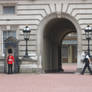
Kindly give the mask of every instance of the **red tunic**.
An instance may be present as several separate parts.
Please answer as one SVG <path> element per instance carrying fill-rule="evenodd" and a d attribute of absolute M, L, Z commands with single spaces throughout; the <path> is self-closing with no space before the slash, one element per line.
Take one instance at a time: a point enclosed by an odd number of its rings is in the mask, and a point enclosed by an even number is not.
<path fill-rule="evenodd" d="M 12 63 L 16 61 L 14 61 L 14 56 L 10 55 L 7 57 L 7 63 L 10 64 L 14 64 Z"/>

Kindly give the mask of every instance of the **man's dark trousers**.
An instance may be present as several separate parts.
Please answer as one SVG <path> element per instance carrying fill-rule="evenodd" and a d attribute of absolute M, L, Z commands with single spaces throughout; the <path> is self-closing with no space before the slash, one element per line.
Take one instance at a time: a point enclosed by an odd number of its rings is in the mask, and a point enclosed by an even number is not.
<path fill-rule="evenodd" d="M 88 66 L 88 69 L 91 75 L 92 73 L 92 71 L 89 65 L 89 61 L 87 59 L 85 62 L 85 65 L 82 72 L 80 73 L 83 74 L 84 74 L 85 71 Z"/>

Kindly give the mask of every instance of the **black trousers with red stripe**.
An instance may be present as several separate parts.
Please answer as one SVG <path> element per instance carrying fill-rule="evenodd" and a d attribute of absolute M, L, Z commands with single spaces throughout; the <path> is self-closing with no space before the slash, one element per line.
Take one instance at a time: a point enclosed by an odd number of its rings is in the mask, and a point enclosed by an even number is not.
<path fill-rule="evenodd" d="M 12 64 L 8 64 L 8 74 L 11 74 L 12 72 Z"/>

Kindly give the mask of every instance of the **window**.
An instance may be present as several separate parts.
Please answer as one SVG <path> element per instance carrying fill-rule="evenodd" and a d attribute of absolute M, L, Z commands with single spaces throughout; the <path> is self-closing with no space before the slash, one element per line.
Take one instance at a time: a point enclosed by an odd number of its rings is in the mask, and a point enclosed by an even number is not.
<path fill-rule="evenodd" d="M 68 46 L 64 45 L 62 47 L 62 54 L 63 58 L 67 58 L 68 56 Z"/>
<path fill-rule="evenodd" d="M 3 14 L 15 14 L 15 6 L 3 6 Z"/>
<path fill-rule="evenodd" d="M 11 36 L 16 38 L 16 31 L 3 31 L 3 41 L 7 39 L 8 37 L 12 37 Z"/>
<path fill-rule="evenodd" d="M 12 37 L 16 38 L 16 31 L 3 31 L 3 55 L 5 52 L 5 41 L 8 37 Z"/>

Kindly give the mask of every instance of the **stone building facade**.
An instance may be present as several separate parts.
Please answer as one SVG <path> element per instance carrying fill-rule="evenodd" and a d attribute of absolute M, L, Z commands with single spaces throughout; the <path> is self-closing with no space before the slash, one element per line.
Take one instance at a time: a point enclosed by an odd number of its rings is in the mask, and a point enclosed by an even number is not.
<path fill-rule="evenodd" d="M 92 23 L 92 1 L 90 0 L 0 0 L 0 72 L 4 72 L 4 69 L 6 65 L 5 62 L 5 58 L 7 51 L 8 48 L 11 48 L 11 46 L 5 48 L 4 44 L 5 44 L 4 40 L 8 39 L 10 36 L 15 37 L 18 42 L 18 56 L 20 64 L 20 72 L 42 72 L 47 71 L 45 72 L 52 71 L 56 71 L 60 70 L 60 66 L 62 65 L 61 56 L 61 47 L 60 47 L 63 39 L 66 34 L 72 32 L 76 32 L 77 34 L 77 67 L 76 71 L 79 71 L 83 66 L 83 65 L 80 60 L 81 52 L 87 50 L 87 40 L 85 39 L 85 35 L 84 31 L 85 27 L 89 24 L 91 27 Z M 23 57 L 25 53 L 25 42 L 22 31 L 23 29 L 26 25 L 30 27 L 31 31 L 30 35 L 30 39 L 28 43 L 28 54 L 29 52 L 30 59 L 23 59 Z M 90 41 L 90 47 L 92 51 L 92 41 Z"/>

